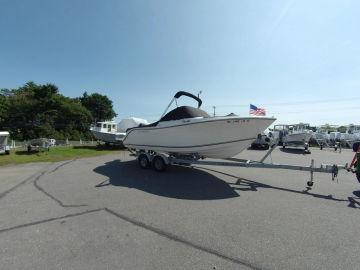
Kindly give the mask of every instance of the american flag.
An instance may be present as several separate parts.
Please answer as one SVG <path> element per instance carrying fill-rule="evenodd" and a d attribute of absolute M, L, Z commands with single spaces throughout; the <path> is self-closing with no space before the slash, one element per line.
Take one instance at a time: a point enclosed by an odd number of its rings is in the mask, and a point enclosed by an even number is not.
<path fill-rule="evenodd" d="M 267 115 L 266 114 L 266 110 L 262 108 L 259 108 L 252 104 L 250 104 L 250 115 L 263 116 Z"/>

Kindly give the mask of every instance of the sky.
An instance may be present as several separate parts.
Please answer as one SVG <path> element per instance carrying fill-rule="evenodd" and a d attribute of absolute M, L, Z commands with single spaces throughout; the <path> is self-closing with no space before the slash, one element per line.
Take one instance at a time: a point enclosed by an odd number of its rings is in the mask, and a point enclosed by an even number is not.
<path fill-rule="evenodd" d="M 201 91 L 204 110 L 213 113 L 213 105 L 217 116 L 232 112 L 245 116 L 249 115 L 249 103 L 266 109 L 269 116 L 275 116 L 282 123 L 308 122 L 314 125 L 359 123 L 360 103 L 360 1 L 340 0 L 272 0 L 181 0 L 61 0 L 0 0 L 0 88 L 16 88 L 31 80 L 37 83 L 52 83 L 58 86 L 62 94 L 72 97 L 80 96 L 84 91 L 104 93 L 113 101 L 118 121 L 123 118 L 133 116 L 156 121 L 175 93 L 181 89 L 197 94 Z M 179 101 L 180 105 L 194 105 L 193 101 L 186 98 Z"/>

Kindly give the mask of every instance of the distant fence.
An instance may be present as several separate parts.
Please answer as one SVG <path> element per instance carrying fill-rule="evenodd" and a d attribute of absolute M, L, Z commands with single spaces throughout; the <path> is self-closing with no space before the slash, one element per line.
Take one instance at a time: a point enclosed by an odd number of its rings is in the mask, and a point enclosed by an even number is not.
<path fill-rule="evenodd" d="M 91 141 L 79 140 L 75 141 L 63 140 L 56 140 L 55 146 L 86 146 L 97 145 L 97 141 Z M 10 145 L 11 148 L 14 149 L 22 149 L 20 148 L 26 149 L 27 145 L 28 145 L 28 141 L 21 141 L 11 140 Z"/>
<path fill-rule="evenodd" d="M 75 141 L 61 140 L 57 140 L 56 142 L 56 146 L 78 146 L 85 145 L 83 146 L 92 145 L 97 145 L 97 141 L 89 141 L 81 140 Z"/>

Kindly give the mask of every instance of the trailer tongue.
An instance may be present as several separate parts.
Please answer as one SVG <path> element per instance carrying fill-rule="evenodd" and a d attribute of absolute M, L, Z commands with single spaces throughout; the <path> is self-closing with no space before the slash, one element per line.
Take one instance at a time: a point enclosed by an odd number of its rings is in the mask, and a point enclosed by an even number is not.
<path fill-rule="evenodd" d="M 314 160 L 311 160 L 310 166 L 291 165 L 285 164 L 279 164 L 267 163 L 249 160 L 237 160 L 232 158 L 231 161 L 215 161 L 193 160 L 187 160 L 179 159 L 168 157 L 168 164 L 188 166 L 195 165 L 209 165 L 235 167 L 255 168 L 278 169 L 293 170 L 302 171 L 306 171 L 310 172 L 310 179 L 307 183 L 308 186 L 313 186 L 314 180 L 314 173 L 327 173 L 331 174 L 333 181 L 337 178 L 339 170 L 347 168 L 347 165 L 338 165 L 322 164 L 318 167 L 315 166 Z"/>

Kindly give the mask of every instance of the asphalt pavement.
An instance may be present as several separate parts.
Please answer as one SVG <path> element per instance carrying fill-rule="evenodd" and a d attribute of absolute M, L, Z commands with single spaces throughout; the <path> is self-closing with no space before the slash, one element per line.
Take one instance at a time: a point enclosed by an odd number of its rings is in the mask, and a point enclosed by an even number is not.
<path fill-rule="evenodd" d="M 209 166 L 186 167 L 172 166 L 162 173 L 140 169 L 134 157 L 125 152 L 119 154 L 52 163 L 39 163 L 0 167 L 0 269 L 360 269 L 360 244 L 358 235 L 360 227 L 360 185 L 353 174 L 341 171 L 337 180 L 331 181 L 331 175 L 316 173 L 314 186 L 310 189 L 305 185 L 310 176 L 307 172 L 295 171 Z M 343 164 L 352 160 L 353 152 L 343 149 L 341 154 L 329 149 L 312 149 L 312 154 L 304 154 L 298 150 L 276 149 L 266 162 L 307 165 L 314 159 L 316 163 Z M 259 160 L 265 152 L 246 150 L 237 157 Z"/>

